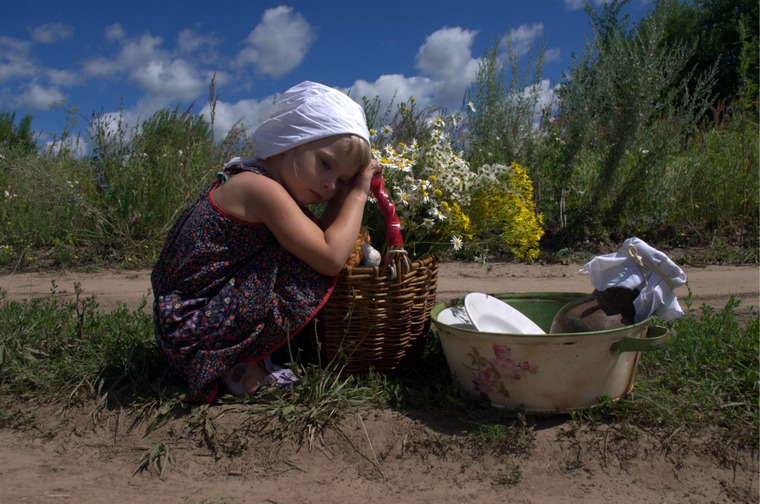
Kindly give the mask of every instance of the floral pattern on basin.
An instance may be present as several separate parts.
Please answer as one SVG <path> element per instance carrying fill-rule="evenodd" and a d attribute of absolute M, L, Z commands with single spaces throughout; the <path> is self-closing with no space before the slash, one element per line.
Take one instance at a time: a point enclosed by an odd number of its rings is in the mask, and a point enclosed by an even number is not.
<path fill-rule="evenodd" d="M 471 366 L 465 366 L 472 372 L 474 385 L 477 392 L 488 395 L 494 392 L 501 394 L 506 397 L 511 397 L 506 384 L 512 381 L 520 380 L 522 375 L 527 373 L 532 374 L 536 373 L 536 369 L 532 367 L 527 361 L 518 361 L 513 358 L 511 348 L 505 345 L 492 345 L 493 357 L 486 355 L 481 355 L 477 347 L 471 346 L 472 351 L 466 355 L 471 359 Z"/>

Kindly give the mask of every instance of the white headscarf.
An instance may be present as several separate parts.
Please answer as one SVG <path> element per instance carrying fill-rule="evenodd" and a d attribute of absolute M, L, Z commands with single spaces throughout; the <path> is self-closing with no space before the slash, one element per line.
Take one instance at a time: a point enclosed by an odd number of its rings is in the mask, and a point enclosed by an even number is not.
<path fill-rule="evenodd" d="M 273 106 L 259 117 L 259 125 L 253 133 L 253 139 L 256 158 L 265 159 L 302 144 L 333 135 L 352 134 L 361 137 L 370 144 L 369 133 L 363 108 L 344 93 L 338 90 L 315 82 L 305 81 L 289 89 L 277 99 Z"/>

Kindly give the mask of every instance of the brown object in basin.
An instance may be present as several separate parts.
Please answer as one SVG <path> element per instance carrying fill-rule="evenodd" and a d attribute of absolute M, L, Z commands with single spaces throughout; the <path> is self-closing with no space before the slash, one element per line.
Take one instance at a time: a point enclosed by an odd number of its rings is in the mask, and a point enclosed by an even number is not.
<path fill-rule="evenodd" d="M 591 295 L 574 300 L 563 306 L 553 319 L 550 333 L 571 333 L 600 331 L 618 328 L 634 323 L 635 310 L 633 302 L 640 292 L 636 289 L 631 289 L 620 287 L 611 287 L 602 292 L 595 290 Z"/>

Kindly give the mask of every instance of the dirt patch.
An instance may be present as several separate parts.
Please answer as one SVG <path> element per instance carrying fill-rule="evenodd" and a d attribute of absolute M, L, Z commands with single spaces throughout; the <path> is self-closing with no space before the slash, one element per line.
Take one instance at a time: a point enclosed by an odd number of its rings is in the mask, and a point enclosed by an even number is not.
<path fill-rule="evenodd" d="M 116 498 L 125 502 L 200 502 L 226 498 L 229 502 L 304 503 L 364 502 L 371 503 L 436 503 L 448 500 L 489 503 L 707 502 L 758 502 L 758 454 L 741 450 L 717 457 L 715 448 L 692 439 L 688 444 L 672 442 L 639 429 L 602 425 L 590 430 L 574 428 L 566 414 L 534 419 L 526 442 L 478 444 L 457 432 L 454 423 L 432 411 L 363 410 L 346 413 L 340 422 L 310 446 L 262 434 L 244 406 L 217 404 L 207 410 L 215 431 L 212 439 L 198 434 L 198 419 L 191 415 L 177 417 L 161 428 L 146 434 L 146 424 L 130 409 L 93 412 L 93 404 L 76 411 L 16 403 L 15 408 L 37 415 L 33 430 L 0 430 L 0 501 L 103 503 Z M 497 264 L 490 269 L 474 264 L 446 263 L 441 266 L 438 296 L 441 302 L 476 290 L 489 293 L 539 291 L 590 292 L 589 278 L 574 274 L 581 265 L 543 265 Z M 63 297 L 73 297 L 76 283 L 84 296 L 94 296 L 104 311 L 123 303 L 132 310 L 151 300 L 148 271 L 114 273 L 41 273 L 0 276 L 0 287 L 9 299 L 51 295 Z M 760 279 L 758 267 L 711 267 L 686 269 L 690 286 L 677 292 L 682 303 L 698 306 L 704 303 L 721 308 L 732 295 L 742 300 L 742 312 L 758 306 Z M 132 475 L 146 451 L 163 441 L 169 445 L 176 461 L 159 476 L 157 468 Z"/>
<path fill-rule="evenodd" d="M 581 264 L 536 264 L 498 263 L 487 266 L 469 263 L 446 262 L 440 265 L 437 298 L 441 301 L 463 296 L 469 292 L 478 291 L 490 293 L 515 292 L 590 292 L 592 288 L 587 276 L 576 274 Z M 150 272 L 146 270 L 117 272 L 103 271 L 90 273 L 70 272 L 39 272 L 8 275 L 0 275 L 0 289 L 5 290 L 9 299 L 20 299 L 53 295 L 63 298 L 72 298 L 75 292 L 75 285 L 79 284 L 83 296 L 95 296 L 102 310 L 111 310 L 121 303 L 134 310 L 145 300 L 149 306 L 152 301 L 150 286 Z M 760 269 L 756 266 L 707 266 L 698 268 L 685 268 L 688 278 L 688 286 L 675 291 L 683 305 L 686 301 L 690 290 L 694 307 L 706 303 L 721 308 L 731 295 L 742 300 L 744 306 L 757 306 L 760 294 Z"/>

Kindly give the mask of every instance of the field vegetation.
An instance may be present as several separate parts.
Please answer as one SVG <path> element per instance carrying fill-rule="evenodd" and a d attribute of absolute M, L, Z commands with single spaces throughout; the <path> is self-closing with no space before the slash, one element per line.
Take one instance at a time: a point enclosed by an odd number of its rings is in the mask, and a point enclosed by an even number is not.
<path fill-rule="evenodd" d="M 378 134 L 375 144 L 378 157 L 388 157 L 387 149 L 410 162 L 415 189 L 437 178 L 449 225 L 440 227 L 437 243 L 421 248 L 453 259 L 513 258 L 530 260 L 550 258 L 559 251 L 597 251 L 634 235 L 660 247 L 707 247 L 708 261 L 751 263 L 758 261 L 758 36 L 757 5 L 749 1 L 665 1 L 633 27 L 619 14 L 624 2 L 609 2 L 600 13 L 588 8 L 595 37 L 569 67 L 552 103 L 540 103 L 543 46 L 520 60 L 512 51 L 510 41 L 495 40 L 482 59 L 477 79 L 464 97 L 462 111 L 420 109 L 412 100 L 382 107 L 376 99 L 364 97 L 369 124 Z M 31 116 L 16 119 L 14 112 L 0 113 L 0 269 L 15 271 L 50 267 L 151 266 L 177 213 L 207 185 L 221 165 L 234 155 L 254 155 L 250 132 L 240 125 L 215 142 L 213 119 L 178 108 L 159 110 L 141 124 L 128 130 L 119 116 L 92 115 L 87 123 L 87 153 L 75 150 L 74 126 L 85 121 L 75 109 L 67 109 L 67 125 L 48 148 L 36 145 Z M 431 242 L 431 236 L 415 232 L 429 215 L 414 214 L 408 220 L 411 243 Z M 443 176 L 455 170 L 481 182 L 462 188 Z M 528 187 L 514 188 L 514 165 L 525 171 Z M 450 243 L 453 234 L 462 238 L 463 245 L 456 255 Z M 216 100 L 213 80 L 208 93 L 212 111 Z M 529 217 L 515 227 L 515 216 Z M 470 201 L 484 202 L 481 208 L 466 204 Z"/>

